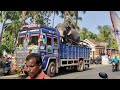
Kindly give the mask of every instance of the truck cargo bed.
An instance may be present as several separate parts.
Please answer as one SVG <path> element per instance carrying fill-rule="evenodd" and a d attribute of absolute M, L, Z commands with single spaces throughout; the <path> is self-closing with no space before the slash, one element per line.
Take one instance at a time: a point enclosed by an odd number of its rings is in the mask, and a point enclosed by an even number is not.
<path fill-rule="evenodd" d="M 83 58 L 87 60 L 88 58 L 89 60 L 90 52 L 90 48 L 86 46 L 87 47 L 80 45 L 82 46 L 78 45 L 72 45 L 60 44 L 60 59 L 69 59 L 67 60 L 72 59 L 76 59 Z"/>

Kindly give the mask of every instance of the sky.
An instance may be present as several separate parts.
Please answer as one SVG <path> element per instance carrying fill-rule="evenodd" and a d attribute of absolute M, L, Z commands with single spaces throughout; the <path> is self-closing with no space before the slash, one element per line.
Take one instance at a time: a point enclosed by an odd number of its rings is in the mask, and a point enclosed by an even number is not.
<path fill-rule="evenodd" d="M 86 13 L 85 14 L 81 13 L 79 13 L 79 17 L 80 15 L 82 17 L 82 21 L 78 21 L 78 24 L 80 28 L 86 27 L 88 30 L 96 34 L 100 33 L 99 32 L 97 28 L 98 25 L 105 26 L 103 25 L 108 25 L 112 26 L 111 19 L 110 18 L 109 11 L 86 11 Z M 63 22 L 63 18 L 62 20 L 59 16 L 56 16 L 54 22 L 54 28 L 58 23 L 62 23 Z M 51 24 L 50 24 L 52 27 L 52 16 L 50 17 L 51 21 Z M 1 33 L 2 24 L 0 24 L 0 31 Z M 120 11 L 117 11 L 117 13 L 120 17 Z"/>
<path fill-rule="evenodd" d="M 99 32 L 97 28 L 98 25 L 103 25 L 101 26 L 108 25 L 112 26 L 112 23 L 110 18 L 109 11 L 86 11 L 86 13 L 85 14 L 81 13 L 79 13 L 79 17 L 80 15 L 82 17 L 82 21 L 79 21 L 78 24 L 80 28 L 86 27 L 88 30 L 96 34 L 100 33 Z M 55 25 L 53 26 L 55 26 L 59 23 L 63 22 L 63 19 L 62 19 L 57 16 L 56 15 L 55 21 Z M 120 16 L 120 11 L 115 12 Z"/>

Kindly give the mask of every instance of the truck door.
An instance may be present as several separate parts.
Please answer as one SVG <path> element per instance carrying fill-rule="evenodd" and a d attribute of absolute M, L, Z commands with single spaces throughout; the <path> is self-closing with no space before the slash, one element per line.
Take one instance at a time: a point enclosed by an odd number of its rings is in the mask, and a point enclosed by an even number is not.
<path fill-rule="evenodd" d="M 57 37 L 54 37 L 53 40 L 53 54 L 56 56 L 58 56 L 58 41 Z"/>
<path fill-rule="evenodd" d="M 52 37 L 48 37 L 47 35 L 47 45 L 46 46 L 47 54 L 52 54 L 53 52 L 53 48 L 52 41 Z"/>

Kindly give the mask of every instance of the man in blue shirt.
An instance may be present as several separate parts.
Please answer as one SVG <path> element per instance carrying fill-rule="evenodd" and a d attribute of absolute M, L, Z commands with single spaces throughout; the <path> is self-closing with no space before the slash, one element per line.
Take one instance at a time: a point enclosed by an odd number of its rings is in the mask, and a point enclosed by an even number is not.
<path fill-rule="evenodd" d="M 118 63 L 119 63 L 119 60 L 116 55 L 115 58 L 114 57 L 113 62 Z"/>
<path fill-rule="evenodd" d="M 115 58 L 111 61 L 116 63 L 116 68 L 118 69 L 119 64 L 119 60 L 116 55 Z"/>

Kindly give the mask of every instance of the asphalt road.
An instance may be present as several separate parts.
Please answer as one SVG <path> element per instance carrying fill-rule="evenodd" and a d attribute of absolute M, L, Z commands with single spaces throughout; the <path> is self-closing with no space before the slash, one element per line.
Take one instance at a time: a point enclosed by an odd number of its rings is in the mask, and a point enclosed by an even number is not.
<path fill-rule="evenodd" d="M 89 68 L 90 69 L 82 72 L 78 72 L 68 71 L 69 72 L 63 75 L 64 74 L 62 74 L 55 77 L 52 78 L 54 79 L 101 79 L 98 74 L 100 72 L 106 72 L 108 74 L 108 78 L 111 79 L 120 79 L 120 71 L 116 72 L 112 72 L 112 66 L 110 65 L 91 65 L 91 67 Z"/>
<path fill-rule="evenodd" d="M 85 71 L 81 72 L 75 72 L 71 70 L 72 71 L 64 71 L 53 77 L 50 79 L 101 79 L 98 74 L 100 72 L 106 72 L 108 74 L 108 78 L 111 79 L 120 79 L 120 71 L 116 72 L 112 72 L 112 66 L 110 65 L 91 65 L 89 69 Z M 11 75 L 7 76 L 0 76 L 0 79 L 20 79 L 16 76 L 18 75 Z M 24 74 L 22 78 L 26 78 L 24 76 Z"/>
<path fill-rule="evenodd" d="M 62 72 L 62 73 L 52 78 L 53 79 L 100 79 L 99 75 L 97 74 L 100 72 L 107 72 L 105 73 L 109 72 L 111 65 L 104 65 L 98 64 L 100 65 L 91 65 L 89 69 L 85 71 L 81 72 L 69 71 Z"/>

